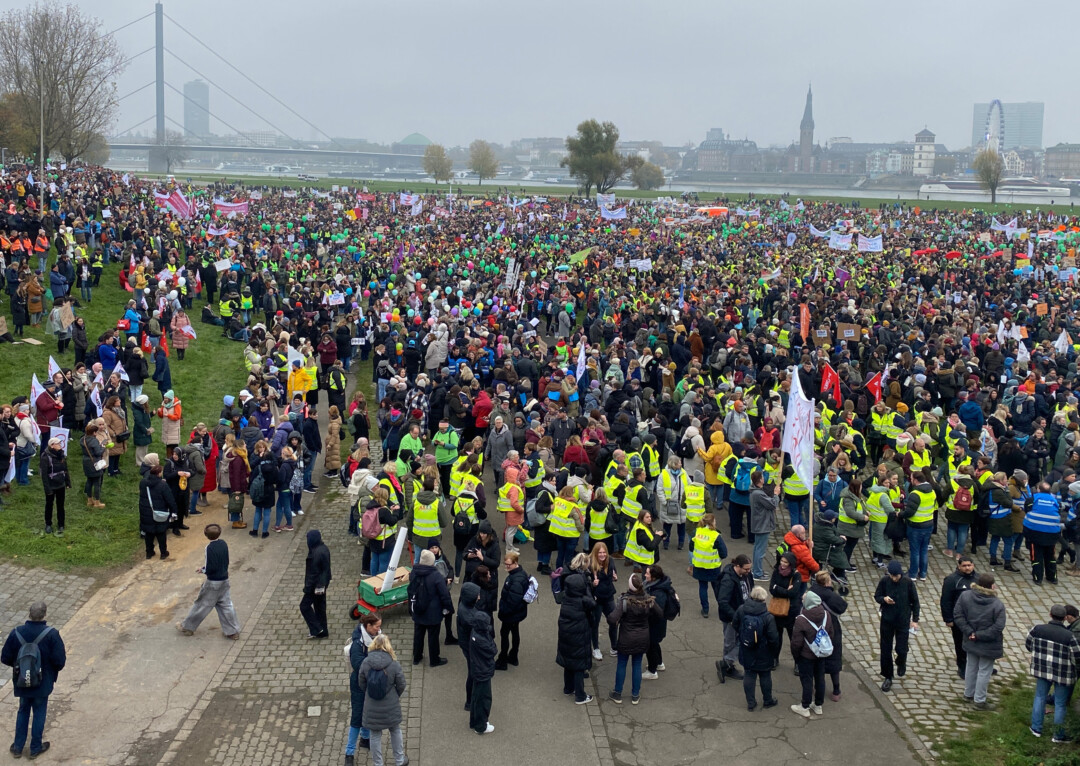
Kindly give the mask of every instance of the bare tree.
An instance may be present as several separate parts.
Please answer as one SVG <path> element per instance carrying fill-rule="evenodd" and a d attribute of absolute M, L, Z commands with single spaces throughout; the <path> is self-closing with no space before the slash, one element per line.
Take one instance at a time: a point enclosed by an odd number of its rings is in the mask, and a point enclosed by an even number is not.
<path fill-rule="evenodd" d="M 996 203 L 996 192 L 1004 174 L 1005 166 L 1002 157 L 993 149 L 988 148 L 980 151 L 975 157 L 972 163 L 972 168 L 981 184 L 991 193 L 991 200 L 992 204 Z"/>
<path fill-rule="evenodd" d="M 116 78 L 126 69 L 127 61 L 115 39 L 102 31 L 102 21 L 84 15 L 76 5 L 60 5 L 56 0 L 45 0 L 26 8 L 7 11 L 0 19 L 0 87 L 13 94 L 15 106 L 23 123 L 41 131 L 45 155 L 37 159 L 41 166 L 53 150 L 58 150 L 68 159 L 76 159 L 94 144 L 96 136 L 105 135 L 112 124 L 117 109 Z"/>
<path fill-rule="evenodd" d="M 167 174 L 171 173 L 174 167 L 179 168 L 190 159 L 190 153 L 186 145 L 186 140 L 183 134 L 176 130 L 166 129 L 164 140 L 159 144 L 165 165 Z"/>

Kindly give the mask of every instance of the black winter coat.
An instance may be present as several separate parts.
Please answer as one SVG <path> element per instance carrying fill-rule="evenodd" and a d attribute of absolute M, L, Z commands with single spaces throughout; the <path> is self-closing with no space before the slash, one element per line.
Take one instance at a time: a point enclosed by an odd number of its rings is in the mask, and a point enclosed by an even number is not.
<path fill-rule="evenodd" d="M 589 595 L 585 577 L 578 572 L 566 578 L 564 585 L 564 594 L 558 622 L 558 633 L 556 662 L 565 669 L 579 671 L 588 670 L 592 665 L 592 627 L 596 605 L 594 599 Z"/>
<path fill-rule="evenodd" d="M 309 551 L 305 563 L 304 593 L 308 595 L 313 594 L 317 588 L 326 588 L 332 579 L 330 551 L 321 538 L 321 533 L 317 530 L 310 530 L 307 534 L 307 543 Z"/>
<path fill-rule="evenodd" d="M 465 571 L 466 579 L 470 579 L 477 568 L 482 564 L 490 570 L 492 579 L 497 586 L 499 569 L 501 562 L 501 554 L 498 537 L 492 537 L 491 541 L 485 546 L 481 542 L 478 535 L 474 535 L 465 548 L 467 554 L 471 550 L 476 550 L 482 553 L 482 559 L 465 558 Z"/>
<path fill-rule="evenodd" d="M 139 485 L 139 509 L 140 531 L 146 534 L 156 534 L 166 532 L 169 527 L 169 522 L 156 522 L 153 518 L 153 509 L 162 510 L 167 509 L 174 515 L 177 511 L 176 502 L 173 494 L 164 480 L 160 477 L 148 473 Z"/>
<path fill-rule="evenodd" d="M 62 451 L 47 448 L 42 452 L 40 460 L 40 470 L 45 493 L 50 494 L 71 487 L 71 482 L 68 470 L 66 457 Z"/>
<path fill-rule="evenodd" d="M 616 600 L 614 609 L 607 617 L 609 624 L 618 626 L 618 634 L 616 648 L 618 652 L 629 655 L 642 654 L 647 650 L 651 640 L 650 623 L 664 619 L 663 613 L 653 598 L 644 594 L 636 596 L 630 593 L 626 593 Z"/>
<path fill-rule="evenodd" d="M 55 628 L 37 644 L 41 658 L 42 682 L 35 688 L 14 688 L 14 697 L 37 699 L 50 696 L 59 672 L 66 666 L 66 652 L 64 642 Z M 23 641 L 29 643 L 48 627 L 45 621 L 27 621 L 9 634 L 0 653 L 0 663 L 14 668 L 21 645 L 15 634 L 17 630 Z"/>
<path fill-rule="evenodd" d="M 418 564 L 411 569 L 408 593 L 411 613 L 414 623 L 420 625 L 438 625 L 443 621 L 443 611 L 453 612 L 453 605 L 445 579 L 432 565 Z"/>
<path fill-rule="evenodd" d="M 645 587 L 646 593 L 654 598 L 662 614 L 666 614 L 667 601 L 677 599 L 670 577 L 665 575 L 661 580 L 648 582 Z M 666 636 L 667 630 L 667 619 L 650 622 L 650 639 L 652 643 L 660 644 Z"/>
<path fill-rule="evenodd" d="M 774 652 L 778 651 L 780 639 L 778 630 L 774 616 L 768 613 L 765 602 L 750 600 L 737 609 L 732 623 L 740 642 L 739 651 L 739 662 L 745 669 L 762 672 L 772 670 Z M 743 620 L 748 616 L 761 616 L 763 620 L 764 635 L 759 637 L 757 645 L 751 649 L 744 646 L 741 641 Z"/>
<path fill-rule="evenodd" d="M 528 605 L 523 598 L 529 586 L 529 574 L 519 566 L 507 575 L 503 585 L 498 608 L 498 618 L 505 623 L 518 623 L 526 619 L 528 615 Z"/>
<path fill-rule="evenodd" d="M 731 622 L 737 609 L 749 599 L 749 594 L 754 586 L 753 577 L 749 571 L 745 576 L 741 577 L 735 572 L 734 564 L 730 563 L 722 568 L 719 587 L 719 592 L 717 597 L 719 616 L 722 622 Z"/>

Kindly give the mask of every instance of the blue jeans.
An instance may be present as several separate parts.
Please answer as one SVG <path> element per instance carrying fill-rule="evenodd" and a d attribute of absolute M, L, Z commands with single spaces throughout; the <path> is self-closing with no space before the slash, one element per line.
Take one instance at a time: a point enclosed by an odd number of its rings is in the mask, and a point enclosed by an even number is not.
<path fill-rule="evenodd" d="M 707 613 L 709 610 L 709 602 L 708 593 L 711 586 L 719 608 L 719 593 L 720 582 L 719 579 L 711 581 L 698 580 L 699 598 L 702 610 Z"/>
<path fill-rule="evenodd" d="M 722 507 L 724 491 L 724 484 L 717 484 L 715 485 L 707 485 L 709 491 L 713 499 L 714 507 L 718 510 Z"/>
<path fill-rule="evenodd" d="M 1037 732 L 1042 732 L 1046 702 L 1051 684 L 1049 680 L 1037 677 L 1031 717 L 1031 728 Z M 1061 736 L 1065 734 L 1064 721 L 1068 708 L 1068 698 L 1070 687 L 1060 684 L 1053 684 L 1055 734 Z M 20 717 L 22 712 L 20 707 Z"/>
<path fill-rule="evenodd" d="M 283 491 L 279 493 L 276 506 L 276 511 L 275 526 L 281 527 L 283 516 L 286 525 L 292 525 L 292 495 L 291 491 Z"/>
<path fill-rule="evenodd" d="M 577 547 L 577 537 L 563 537 L 559 536 L 557 539 L 557 551 L 556 568 L 560 568 L 569 565 L 573 558 Z"/>
<path fill-rule="evenodd" d="M 632 657 L 619 651 L 617 658 L 617 663 L 614 692 L 621 694 L 625 683 L 627 661 L 632 659 L 632 696 L 639 696 L 640 692 L 643 654 L 634 654 Z"/>
<path fill-rule="evenodd" d="M 252 531 L 259 532 L 261 523 L 261 530 L 264 534 L 269 531 L 271 510 L 268 506 L 264 508 L 256 506 L 254 511 Z"/>
<path fill-rule="evenodd" d="M 319 453 L 317 452 L 313 452 L 310 459 L 305 463 L 303 472 L 304 480 L 304 488 L 309 489 L 313 487 L 311 479 L 315 462 Z"/>
<path fill-rule="evenodd" d="M 947 525 L 947 549 L 962 554 L 967 542 L 970 528 L 969 524 L 955 522 L 949 521 Z"/>
<path fill-rule="evenodd" d="M 384 574 L 389 566 L 393 550 L 392 544 L 384 550 L 377 552 L 373 550 L 371 554 L 371 571 L 373 575 Z"/>
<path fill-rule="evenodd" d="M 785 500 L 789 513 L 791 526 L 801 525 L 805 527 L 809 524 L 809 495 L 801 498 L 789 498 Z"/>
<path fill-rule="evenodd" d="M 366 739 L 370 740 L 370 732 L 367 728 L 350 727 L 349 730 L 345 753 L 347 755 L 355 755 L 359 739 Z"/>
<path fill-rule="evenodd" d="M 1004 537 L 998 536 L 991 536 L 990 549 L 990 554 L 991 558 L 997 558 L 997 554 L 999 543 L 1004 539 L 1004 550 L 1003 557 L 1005 561 L 1011 561 L 1015 553 L 1023 549 L 1023 536 L 1021 532 Z"/>
<path fill-rule="evenodd" d="M 913 579 L 919 577 L 925 578 L 927 574 L 928 560 L 928 547 L 932 533 L 932 528 L 914 528 L 909 526 L 907 530 L 907 537 L 910 548 L 910 557 L 908 577 Z"/>
<path fill-rule="evenodd" d="M 15 736 L 12 747 L 19 753 L 25 748 L 28 728 L 30 729 L 30 755 L 36 755 L 41 749 L 48 702 L 48 696 L 36 698 L 23 697 L 19 699 L 19 706 L 17 715 Z M 33 718 L 32 728 L 30 728 L 31 714 L 32 712 Z M 1062 703 L 1062 714 L 1066 706 Z"/>
<path fill-rule="evenodd" d="M 759 534 L 754 535 L 754 545 L 752 563 L 752 576 L 756 579 L 764 579 L 763 566 L 763 559 L 768 547 L 770 535 L 766 534 Z"/>
<path fill-rule="evenodd" d="M 16 481 L 18 485 L 29 485 L 29 475 L 30 457 L 24 459 L 20 458 L 16 460 Z"/>

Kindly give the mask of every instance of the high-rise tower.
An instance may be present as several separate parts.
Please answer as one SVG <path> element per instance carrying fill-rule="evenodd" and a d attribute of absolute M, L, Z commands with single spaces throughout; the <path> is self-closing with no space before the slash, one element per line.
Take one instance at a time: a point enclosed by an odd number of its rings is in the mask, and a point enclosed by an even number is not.
<path fill-rule="evenodd" d="M 800 124 L 799 173 L 814 173 L 813 146 L 814 122 L 812 112 L 812 89 L 808 86 L 803 118 Z"/>

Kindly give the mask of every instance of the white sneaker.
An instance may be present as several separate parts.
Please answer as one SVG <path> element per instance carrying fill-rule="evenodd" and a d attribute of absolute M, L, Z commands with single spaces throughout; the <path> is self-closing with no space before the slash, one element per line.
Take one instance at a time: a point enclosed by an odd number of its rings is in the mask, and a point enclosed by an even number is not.
<path fill-rule="evenodd" d="M 666 667 L 664 663 L 660 663 L 657 667 L 657 671 L 661 672 L 666 671 Z"/>
<path fill-rule="evenodd" d="M 659 676 L 656 672 L 643 671 L 642 675 L 642 679 L 649 680 L 657 680 Z"/>
<path fill-rule="evenodd" d="M 304 511 L 301 509 L 302 510 L 298 510 L 295 515 L 299 516 L 303 516 L 304 515 Z"/>
<path fill-rule="evenodd" d="M 820 705 L 812 704 L 810 709 L 814 714 L 819 715 L 823 715 L 823 710 Z"/>
<path fill-rule="evenodd" d="M 478 735 L 490 734 L 490 733 L 494 732 L 495 728 L 492 724 L 488 723 L 484 732 L 477 732 Z"/>
<path fill-rule="evenodd" d="M 811 712 L 808 708 L 804 708 L 798 704 L 794 704 L 790 706 L 791 711 L 805 718 L 809 718 L 811 716 Z"/>
<path fill-rule="evenodd" d="M 609 654 L 610 656 L 617 657 L 618 656 L 618 652 L 615 648 L 611 648 L 613 649 L 610 649 Z"/>
<path fill-rule="evenodd" d="M 593 658 L 598 661 L 602 661 L 603 655 L 600 649 L 596 648 L 597 649 L 593 649 L 592 654 Z"/>

